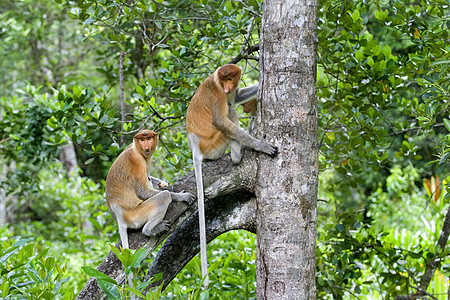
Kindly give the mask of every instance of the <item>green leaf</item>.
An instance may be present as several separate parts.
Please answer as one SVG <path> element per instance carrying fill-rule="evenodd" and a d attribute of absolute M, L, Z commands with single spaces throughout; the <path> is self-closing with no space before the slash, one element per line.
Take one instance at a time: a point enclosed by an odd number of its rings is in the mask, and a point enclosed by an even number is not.
<path fill-rule="evenodd" d="M 450 152 L 448 152 L 443 155 L 442 156 L 439 161 L 439 164 L 443 164 L 448 159 L 450 155 Z M 450 194 L 449 192 L 448 194 Z"/>
<path fill-rule="evenodd" d="M 144 89 L 139 85 L 137 85 L 136 88 L 136 92 L 142 96 L 145 96 Z"/>
<path fill-rule="evenodd" d="M 155 3 L 151 3 L 148 7 L 148 11 L 151 13 L 154 13 L 155 12 L 157 8 Z"/>
<path fill-rule="evenodd" d="M 14 245 L 10 247 L 5 249 L 2 254 L 4 254 L 0 259 L 0 263 L 3 263 L 7 259 L 16 251 L 22 246 L 30 241 L 34 240 L 34 238 L 25 238 L 27 239 L 22 239 L 14 243 Z"/>
<path fill-rule="evenodd" d="M 88 275 L 92 277 L 99 279 L 97 280 L 102 280 L 106 282 L 113 283 L 111 284 L 117 285 L 117 283 L 116 281 L 105 274 L 91 267 L 87 266 L 81 266 L 82 270 Z"/>
<path fill-rule="evenodd" d="M 119 37 L 116 35 L 112 33 L 109 35 L 109 36 L 111 40 L 115 42 L 119 42 Z"/>
<path fill-rule="evenodd" d="M 360 13 L 358 9 L 357 9 L 353 11 L 352 16 L 353 21 L 356 22 L 360 17 Z"/>
<path fill-rule="evenodd" d="M 121 250 L 123 251 L 122 252 L 113 245 L 111 244 L 110 246 L 111 250 L 115 253 L 116 257 L 121 261 L 126 270 L 126 272 L 128 272 L 132 262 L 133 262 L 133 255 L 131 250 L 126 248 Z"/>
<path fill-rule="evenodd" d="M 106 281 L 102 279 L 98 279 L 97 282 L 98 285 L 108 297 L 108 299 L 119 300 L 121 299 L 121 297 L 115 285 L 108 281 Z"/>
<path fill-rule="evenodd" d="M 450 132 L 450 120 L 445 118 L 443 120 L 444 125 L 449 132 Z"/>
<path fill-rule="evenodd" d="M 363 53 L 359 50 L 357 50 L 355 54 L 355 57 L 358 62 L 361 62 L 364 57 Z"/>
<path fill-rule="evenodd" d="M 133 267 L 135 267 L 139 265 L 142 261 L 143 260 L 147 257 L 146 249 L 144 248 L 139 248 L 141 249 L 137 250 L 133 256 L 133 260 L 130 266 Z"/>
<path fill-rule="evenodd" d="M 141 298 L 145 298 L 143 294 L 137 289 L 133 287 L 127 287 L 126 289 L 130 291 L 135 295 L 139 296 Z"/>
<path fill-rule="evenodd" d="M 392 55 L 391 51 L 392 51 L 390 46 L 389 45 L 385 45 L 382 51 L 384 56 L 385 56 L 385 59 L 388 60 Z"/>
<path fill-rule="evenodd" d="M 84 24 L 88 24 L 87 25 L 91 24 L 95 22 L 95 19 L 93 18 L 87 18 L 84 22 Z"/>
<path fill-rule="evenodd" d="M 45 268 L 49 273 L 55 266 L 56 262 L 54 258 L 52 257 L 47 257 L 45 260 L 44 266 L 45 264 Z"/>
<path fill-rule="evenodd" d="M 441 64 L 450 64 L 450 60 L 444 59 L 439 59 L 441 60 L 437 60 L 430 64 L 430 66 L 433 66 Z"/>
<path fill-rule="evenodd" d="M 231 12 L 233 8 L 231 2 L 229 1 L 227 1 L 225 5 L 226 6 L 226 10 L 227 12 Z"/>
<path fill-rule="evenodd" d="M 79 86 L 74 85 L 73 88 L 73 92 L 76 97 L 79 98 L 81 97 L 82 91 Z"/>

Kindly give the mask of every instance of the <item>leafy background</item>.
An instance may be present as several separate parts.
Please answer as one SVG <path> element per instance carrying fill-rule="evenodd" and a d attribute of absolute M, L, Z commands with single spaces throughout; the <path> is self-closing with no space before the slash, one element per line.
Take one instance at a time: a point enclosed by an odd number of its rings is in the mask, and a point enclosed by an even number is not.
<path fill-rule="evenodd" d="M 237 1 L 89 0 L 66 1 L 62 0 L 7 0 L 0 3 L 0 198 L 2 226 L 0 230 L 0 291 L 2 298 L 73 299 L 90 277 L 82 268 L 95 268 L 119 238 L 116 227 L 106 208 L 104 200 L 104 180 L 110 165 L 138 129 L 148 127 L 160 132 L 160 145 L 153 159 L 153 175 L 173 182 L 193 170 L 185 137 L 184 118 L 187 106 L 197 86 L 219 66 L 237 58 L 244 71 L 242 86 L 258 81 L 258 47 L 262 7 L 262 0 Z M 449 86 L 450 48 L 449 44 L 450 12 L 448 1 L 393 0 L 375 1 L 320 1 L 318 16 L 317 90 L 319 105 L 320 179 L 317 249 L 317 287 L 319 299 L 389 299 L 416 293 L 428 261 L 436 259 L 440 262 L 424 297 L 447 300 L 449 268 L 448 249 L 436 245 L 449 207 L 450 155 Z M 215 299 L 255 299 L 255 236 L 248 232 L 234 231 L 217 238 L 208 249 L 211 259 L 211 290 L 201 294 L 199 259 L 193 259 L 163 293 L 153 290 L 153 298 L 170 299 L 210 298 Z M 70 141 L 75 145 L 78 167 L 76 172 L 68 175 L 59 155 L 62 147 Z M 244 128 L 250 119 L 240 111 Z M 121 111 L 121 84 L 124 92 L 124 107 Z"/>

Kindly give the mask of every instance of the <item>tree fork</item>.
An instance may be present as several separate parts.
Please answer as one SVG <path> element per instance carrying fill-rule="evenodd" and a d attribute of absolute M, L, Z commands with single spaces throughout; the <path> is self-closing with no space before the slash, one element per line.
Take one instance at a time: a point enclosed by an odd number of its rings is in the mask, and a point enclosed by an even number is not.
<path fill-rule="evenodd" d="M 164 281 L 163 288 L 164 290 L 167 286 L 192 258 L 198 254 L 200 250 L 199 245 L 198 212 L 196 212 L 177 229 L 166 241 L 158 253 L 151 266 L 144 281 L 147 281 L 159 273 L 163 273 L 163 277 L 158 281 L 151 283 L 147 289 L 158 286 Z M 222 234 L 231 230 L 242 229 L 255 233 L 255 199 L 247 190 L 240 193 L 216 198 L 205 204 L 206 218 L 206 232 L 207 244 Z"/>

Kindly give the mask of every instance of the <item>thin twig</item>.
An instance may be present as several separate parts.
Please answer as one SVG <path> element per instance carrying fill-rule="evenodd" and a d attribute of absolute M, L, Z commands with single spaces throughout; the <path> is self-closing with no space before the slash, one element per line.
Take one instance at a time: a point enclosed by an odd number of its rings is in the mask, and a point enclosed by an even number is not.
<path fill-rule="evenodd" d="M 250 54 L 259 50 L 260 48 L 259 43 L 258 43 L 246 49 L 247 50 L 243 53 L 245 54 L 239 53 L 237 56 L 232 59 L 231 59 L 229 63 L 234 64 L 238 62 L 242 59 L 244 58 L 256 60 L 259 60 L 259 58 L 254 56 L 250 56 Z"/>
<path fill-rule="evenodd" d="M 416 127 L 413 127 L 402 130 L 398 132 L 396 132 L 386 135 L 387 137 L 392 136 L 400 135 L 410 131 L 419 130 L 420 130 L 423 128 L 419 126 Z M 437 123 L 439 124 L 435 124 L 431 127 L 435 128 L 436 127 L 441 127 L 445 125 L 442 123 Z"/>
<path fill-rule="evenodd" d="M 0 140 L 0 144 L 9 140 L 13 138 L 11 137 L 7 137 L 9 138 L 6 138 L 2 140 Z"/>

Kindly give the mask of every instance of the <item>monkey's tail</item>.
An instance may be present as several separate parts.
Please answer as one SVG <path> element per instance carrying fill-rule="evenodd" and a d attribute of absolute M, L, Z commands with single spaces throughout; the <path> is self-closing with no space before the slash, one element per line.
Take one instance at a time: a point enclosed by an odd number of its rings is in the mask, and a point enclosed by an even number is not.
<path fill-rule="evenodd" d="M 193 153 L 194 159 L 194 169 L 196 178 L 197 192 L 198 205 L 199 219 L 200 247 L 201 264 L 201 268 L 204 288 L 208 290 L 209 284 L 209 280 L 207 258 L 207 253 L 205 221 L 204 200 L 203 182 L 202 175 L 202 158 L 201 154 L 196 157 L 196 153 Z"/>

